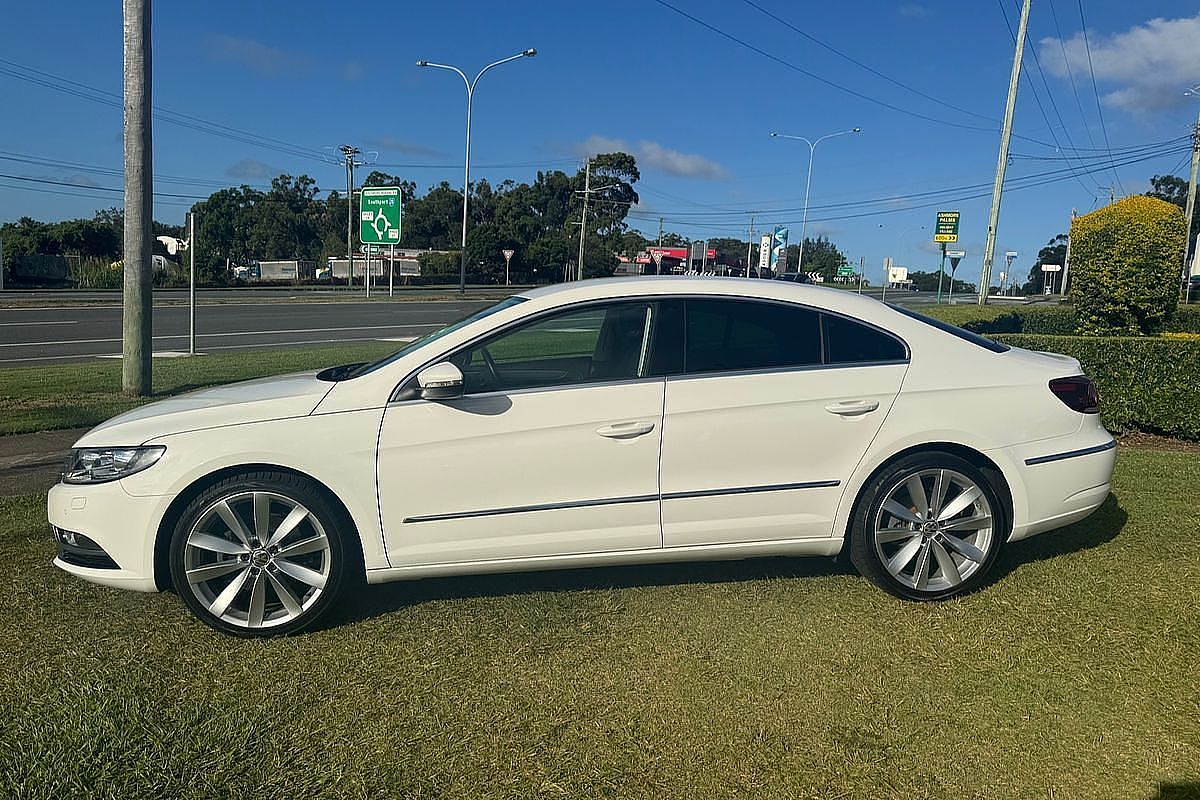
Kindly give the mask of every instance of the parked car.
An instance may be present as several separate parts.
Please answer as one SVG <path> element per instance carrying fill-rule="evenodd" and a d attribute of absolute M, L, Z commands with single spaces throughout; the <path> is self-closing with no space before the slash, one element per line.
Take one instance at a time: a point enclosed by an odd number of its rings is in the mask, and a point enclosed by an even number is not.
<path fill-rule="evenodd" d="M 812 283 L 811 277 L 805 272 L 783 272 L 774 279 L 796 283 L 808 284 Z"/>
<path fill-rule="evenodd" d="M 513 296 L 377 361 L 208 389 L 142 406 L 103 423 L 80 438 L 47 502 L 61 569 L 93 582 L 147 591 L 173 588 L 197 617 L 218 630 L 245 636 L 291 633 L 316 622 L 354 584 L 448 575 L 688 560 L 847 554 L 860 572 L 887 592 L 916 601 L 952 597 L 984 585 L 1005 544 L 1084 519 L 1108 497 L 1115 443 L 1099 422 L 1097 390 L 1073 358 L 1010 348 L 944 323 L 852 293 L 779 281 L 643 276 L 556 285 Z"/>

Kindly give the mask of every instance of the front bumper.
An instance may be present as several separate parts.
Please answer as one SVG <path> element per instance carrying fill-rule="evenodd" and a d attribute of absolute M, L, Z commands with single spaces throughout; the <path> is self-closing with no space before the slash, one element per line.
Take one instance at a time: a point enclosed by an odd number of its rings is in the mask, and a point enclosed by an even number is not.
<path fill-rule="evenodd" d="M 108 483 L 89 485 L 71 485 L 59 483 L 50 489 L 47 501 L 47 517 L 56 532 L 59 553 L 54 562 L 55 566 L 78 577 L 98 584 L 141 591 L 157 591 L 154 564 L 154 548 L 157 530 L 169 497 L 135 497 L 126 492 L 118 481 Z M 73 545 L 67 533 L 82 534 L 95 548 L 76 537 Z"/>

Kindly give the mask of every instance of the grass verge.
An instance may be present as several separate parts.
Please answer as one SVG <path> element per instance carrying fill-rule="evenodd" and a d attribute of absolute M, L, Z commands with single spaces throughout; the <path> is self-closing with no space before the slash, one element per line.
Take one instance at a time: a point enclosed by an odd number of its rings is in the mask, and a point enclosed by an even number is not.
<path fill-rule="evenodd" d="M 1195 547 L 1200 464 L 1192 454 L 1128 448 L 1120 451 L 1113 496 L 1091 520 L 1006 548 L 993 586 L 962 600 L 926 605 L 898 602 L 822 559 L 630 568 L 436 580 L 371 588 L 342 625 L 286 640 L 244 641 L 223 637 L 191 620 L 175 596 L 126 593 L 85 584 L 53 569 L 41 495 L 0 501 L 0 765 L 0 797 L 481 797 L 1030 798 L 1181 798 L 1200 792 L 1200 699 L 1195 682 L 1195 655 L 1200 649 L 1200 558 Z"/>
<path fill-rule="evenodd" d="M 206 355 L 193 358 L 156 359 L 153 368 L 154 397 L 134 398 L 121 394 L 121 363 L 119 359 L 95 360 L 76 364 L 0 369 L 0 435 L 92 426 L 121 412 L 153 400 L 203 387 L 268 376 L 322 368 L 338 364 L 378 359 L 402 346 L 392 342 L 359 342 L 345 345 L 309 348 L 285 348 Z"/>

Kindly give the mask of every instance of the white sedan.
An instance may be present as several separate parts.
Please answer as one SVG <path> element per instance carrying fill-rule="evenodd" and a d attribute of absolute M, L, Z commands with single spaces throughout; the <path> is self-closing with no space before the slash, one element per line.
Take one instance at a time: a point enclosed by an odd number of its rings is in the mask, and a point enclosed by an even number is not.
<path fill-rule="evenodd" d="M 90 582 L 147 591 L 173 588 L 204 623 L 237 635 L 283 634 L 311 625 L 352 585 L 445 575 L 687 560 L 847 554 L 859 571 L 888 592 L 913 600 L 946 598 L 981 587 L 1004 544 L 1082 520 L 1108 497 L 1116 444 L 1099 422 L 1097 390 L 1071 357 L 1018 350 L 853 293 L 776 281 L 666 277 L 589 281 L 529 291 L 427 336 L 382 361 L 226 386 L 164 400 L 117 416 L 79 439 L 47 504 L 61 568 Z"/>

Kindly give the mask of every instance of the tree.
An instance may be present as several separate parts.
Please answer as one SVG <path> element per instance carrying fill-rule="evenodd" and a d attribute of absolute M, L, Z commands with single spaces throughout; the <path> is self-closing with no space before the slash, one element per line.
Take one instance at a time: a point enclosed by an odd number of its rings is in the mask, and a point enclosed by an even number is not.
<path fill-rule="evenodd" d="M 1058 234 L 1048 241 L 1046 246 L 1039 250 L 1036 260 L 1029 270 L 1027 282 L 1022 286 L 1022 292 L 1027 295 L 1042 292 L 1045 276 L 1040 267 L 1044 264 L 1056 264 L 1062 266 L 1066 264 L 1066 257 L 1068 237 L 1066 234 Z"/>
<path fill-rule="evenodd" d="M 1175 205 L 1186 210 L 1186 201 L 1188 193 L 1189 183 L 1186 179 L 1171 175 L 1156 175 L 1151 178 L 1152 189 L 1146 195 Z M 1200 214 L 1195 214 L 1192 222 L 1192 226 L 1189 236 L 1189 241 L 1194 241 L 1200 233 Z"/>
<path fill-rule="evenodd" d="M 1179 260 L 1186 232 L 1183 213 L 1178 207 L 1164 201 L 1144 196 L 1130 196 L 1099 210 L 1076 218 L 1071 227 L 1072 257 L 1071 293 L 1082 332 L 1093 334 L 1123 333 L 1136 335 L 1155 332 L 1174 310 L 1178 297 Z"/>

